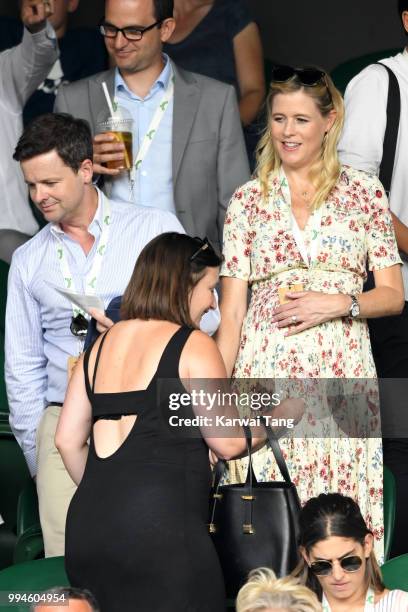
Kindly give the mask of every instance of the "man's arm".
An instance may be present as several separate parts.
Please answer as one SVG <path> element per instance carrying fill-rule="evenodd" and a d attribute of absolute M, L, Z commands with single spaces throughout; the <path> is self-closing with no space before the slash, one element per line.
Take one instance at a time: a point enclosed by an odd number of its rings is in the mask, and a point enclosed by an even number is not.
<path fill-rule="evenodd" d="M 405 253 L 408 257 L 408 227 L 403 223 L 399 219 L 395 214 L 391 212 L 391 215 L 396 236 L 397 245 L 400 252 Z"/>
<path fill-rule="evenodd" d="M 218 196 L 218 210 L 217 221 L 219 240 L 219 244 L 222 244 L 224 221 L 227 208 L 230 199 L 237 187 L 243 184 L 249 179 L 250 175 L 249 165 L 240 119 L 235 90 L 232 86 L 229 87 L 224 106 L 220 124 L 219 144 L 217 166 Z"/>
<path fill-rule="evenodd" d="M 17 440 L 23 451 L 32 476 L 36 474 L 36 431 L 45 406 L 45 395 L 47 383 L 46 366 L 46 358 L 44 354 L 40 309 L 38 302 L 32 297 L 24 277 L 24 271 L 18 257 L 14 256 L 12 262 L 9 274 L 6 316 L 5 351 L 6 356 L 5 365 L 5 376 L 10 414 L 10 425 Z"/>
<path fill-rule="evenodd" d="M 347 87 L 345 94 L 345 124 L 339 144 L 339 154 L 341 162 L 355 168 L 369 172 L 378 176 L 383 154 L 383 144 L 387 120 L 386 114 L 389 78 L 385 69 L 380 66 L 370 66 L 354 78 Z M 392 213 L 393 223 L 399 250 L 408 254 L 408 227 L 398 219 L 396 215 Z"/>
<path fill-rule="evenodd" d="M 52 13 L 41 0 L 23 0 L 21 12 L 21 16 L 25 27 L 22 41 L 19 45 L 0 54 L 0 104 L 13 112 L 18 112 L 32 94 L 46 77 L 58 57 L 58 49 L 55 32 L 45 19 Z"/>
<path fill-rule="evenodd" d="M 354 168 L 378 175 L 383 153 L 383 144 L 386 125 L 386 113 L 388 90 L 388 75 L 384 67 L 371 65 L 360 73 L 348 84 L 345 94 L 345 123 L 338 149 L 341 162 Z"/>

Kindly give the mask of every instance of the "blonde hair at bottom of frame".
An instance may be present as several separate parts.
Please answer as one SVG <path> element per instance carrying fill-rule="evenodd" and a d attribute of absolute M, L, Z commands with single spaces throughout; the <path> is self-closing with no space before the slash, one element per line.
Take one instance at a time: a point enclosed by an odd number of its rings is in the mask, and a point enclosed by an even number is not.
<path fill-rule="evenodd" d="M 283 578 L 277 579 L 275 574 L 270 568 L 260 568 L 250 572 L 247 582 L 239 591 L 236 603 L 236 612 L 260 612 L 272 608 L 286 608 L 294 612 L 322 612 L 322 607 L 315 594 L 307 587 L 303 585 L 295 578 L 288 576 Z"/>

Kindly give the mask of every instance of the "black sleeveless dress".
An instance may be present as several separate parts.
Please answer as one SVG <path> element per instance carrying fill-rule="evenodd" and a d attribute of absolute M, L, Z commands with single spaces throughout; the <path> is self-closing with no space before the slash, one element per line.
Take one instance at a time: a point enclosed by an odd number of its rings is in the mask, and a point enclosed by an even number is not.
<path fill-rule="evenodd" d="M 92 432 L 84 476 L 71 502 L 67 515 L 65 567 L 72 586 L 89 589 L 97 599 L 103 612 L 224 612 L 226 608 L 222 573 L 216 553 L 208 533 L 208 504 L 211 476 L 206 443 L 199 436 L 187 437 L 168 424 L 169 389 L 158 397 L 159 379 L 172 379 L 172 392 L 177 386 L 180 392 L 186 392 L 179 379 L 178 369 L 181 352 L 192 330 L 182 326 L 171 338 L 162 355 L 156 372 L 146 390 L 115 393 L 93 393 L 99 358 L 105 336 L 99 346 L 91 388 L 88 376 L 88 364 L 91 347 L 85 354 L 84 364 L 87 392 L 92 406 L 93 420 L 136 414 L 137 419 L 127 438 L 113 454 L 103 459 L 97 456 Z"/>

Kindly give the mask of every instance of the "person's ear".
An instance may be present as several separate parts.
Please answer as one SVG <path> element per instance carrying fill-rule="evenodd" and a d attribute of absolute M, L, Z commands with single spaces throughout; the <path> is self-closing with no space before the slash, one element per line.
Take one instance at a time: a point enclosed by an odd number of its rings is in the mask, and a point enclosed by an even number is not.
<path fill-rule="evenodd" d="M 299 551 L 304 560 L 308 566 L 310 565 L 310 561 L 309 556 L 306 550 L 303 546 L 299 546 Z"/>
<path fill-rule="evenodd" d="M 402 14 L 402 19 L 403 25 L 405 29 L 405 30 L 408 34 L 408 11 L 404 11 Z"/>
<path fill-rule="evenodd" d="M 68 13 L 72 13 L 76 11 L 78 9 L 79 3 L 80 0 L 68 0 L 67 7 L 67 9 Z"/>
<path fill-rule="evenodd" d="M 167 41 L 172 35 L 176 27 L 176 22 L 174 18 L 168 18 L 163 21 L 160 27 L 160 35 L 162 43 L 168 42 Z"/>
<path fill-rule="evenodd" d="M 84 184 L 90 184 L 92 183 L 93 173 L 93 164 L 92 160 L 88 159 L 87 159 L 82 162 L 78 172 L 79 173 L 81 174 L 83 181 Z"/>
<path fill-rule="evenodd" d="M 328 114 L 326 118 L 327 121 L 326 126 L 326 133 L 328 133 L 333 126 L 337 117 L 337 111 L 333 109 L 328 113 Z"/>
<path fill-rule="evenodd" d="M 373 535 L 371 534 L 367 534 L 364 539 L 364 543 L 363 545 L 365 558 L 369 557 L 373 549 L 374 541 Z"/>

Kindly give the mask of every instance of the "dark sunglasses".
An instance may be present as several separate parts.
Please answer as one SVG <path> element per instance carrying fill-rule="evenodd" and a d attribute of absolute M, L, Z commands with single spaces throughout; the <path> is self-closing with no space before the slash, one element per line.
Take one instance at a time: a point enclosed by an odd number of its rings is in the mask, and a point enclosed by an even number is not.
<path fill-rule="evenodd" d="M 361 558 L 356 555 L 345 557 L 339 560 L 340 565 L 344 571 L 349 572 L 355 572 L 359 570 L 363 562 Z M 314 562 L 309 566 L 311 571 L 317 576 L 327 576 L 331 574 L 333 569 L 333 565 L 332 561 L 327 560 Z"/>
<path fill-rule="evenodd" d="M 70 330 L 73 335 L 77 337 L 82 337 L 86 336 L 88 330 L 89 322 L 81 313 L 72 318 L 70 326 Z"/>
<path fill-rule="evenodd" d="M 296 77 L 302 85 L 310 87 L 316 86 L 322 81 L 324 81 L 326 75 L 323 71 L 313 68 L 295 68 L 288 66 L 275 66 L 272 70 L 272 82 L 282 83 L 288 81 L 294 77 Z"/>

